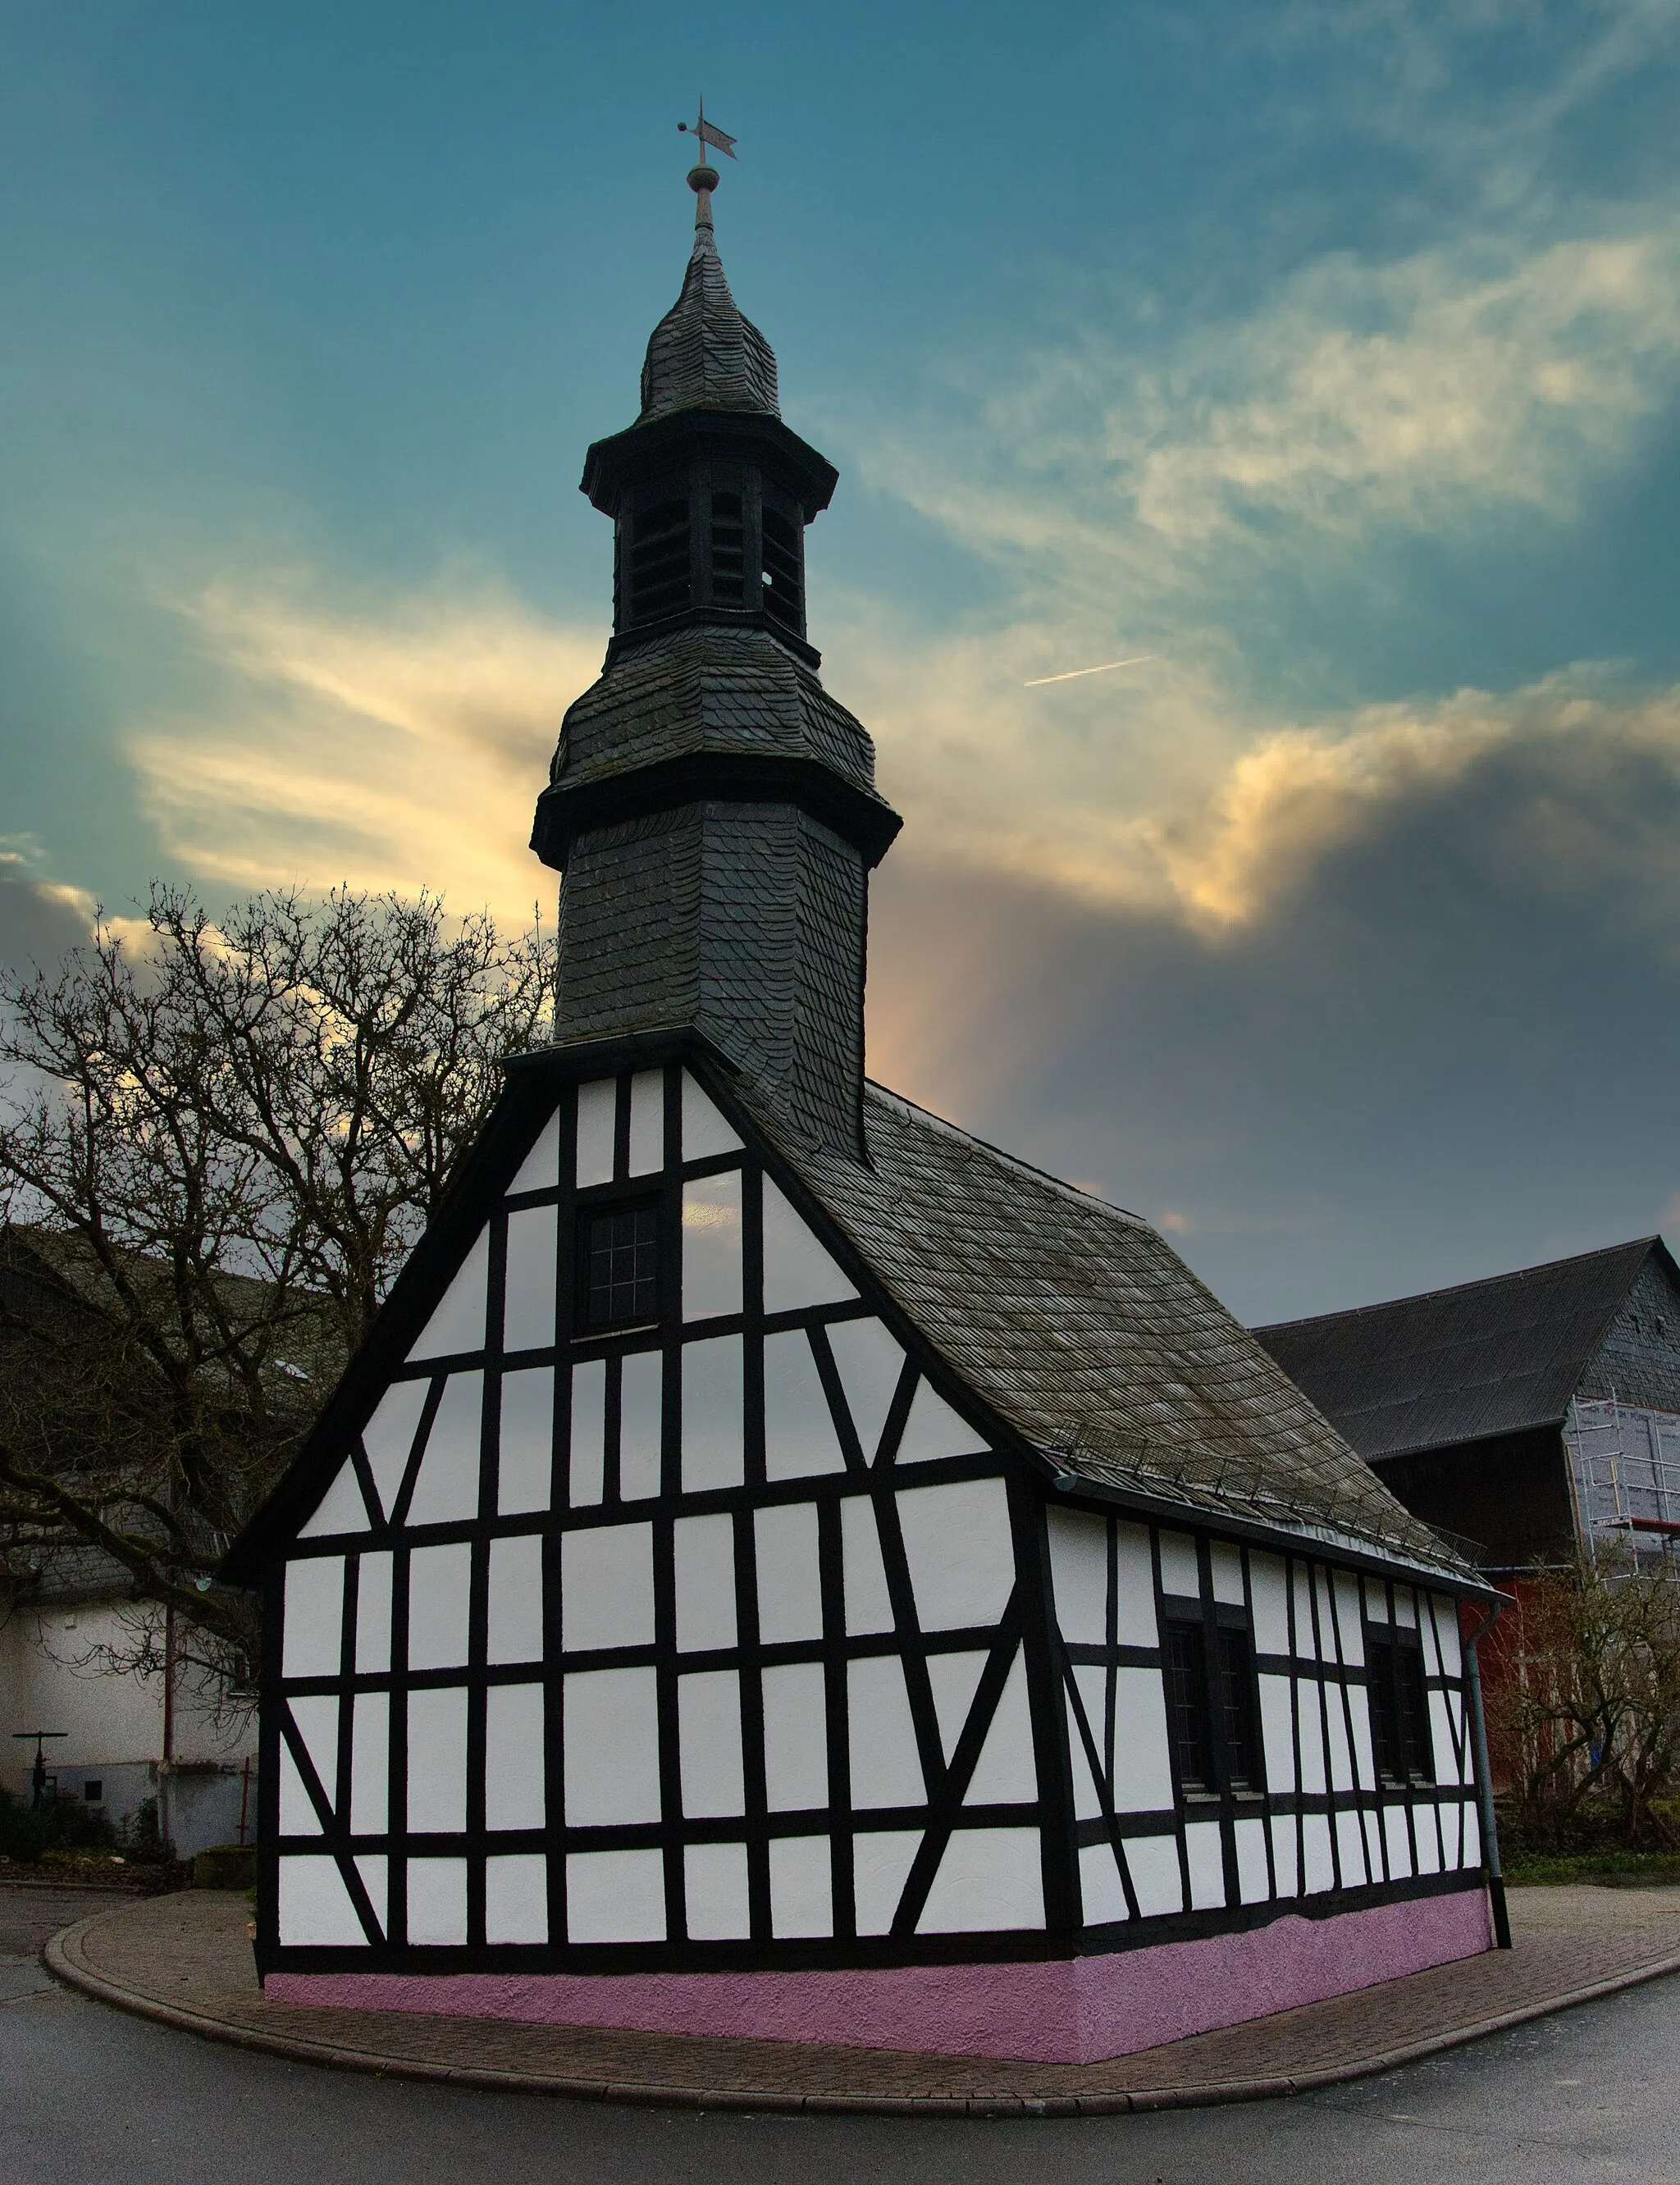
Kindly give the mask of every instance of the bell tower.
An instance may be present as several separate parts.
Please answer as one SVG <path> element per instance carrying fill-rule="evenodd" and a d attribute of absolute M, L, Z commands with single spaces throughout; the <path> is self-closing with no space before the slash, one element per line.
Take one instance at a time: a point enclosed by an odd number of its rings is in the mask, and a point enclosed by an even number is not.
<path fill-rule="evenodd" d="M 680 296 L 649 339 L 636 422 L 588 450 L 581 489 L 615 527 L 613 633 L 600 679 L 569 709 L 535 819 L 531 847 L 563 875 L 557 1039 L 568 1041 L 688 1027 L 704 1032 L 804 1140 L 862 1160 L 861 1098 L 868 876 L 901 824 L 875 789 L 873 745 L 864 728 L 823 690 L 807 631 L 803 534 L 832 496 L 837 473 L 781 419 L 774 353 L 734 302 L 716 247 L 712 206 L 718 172 L 701 164 L 687 177 L 696 196 L 694 244 Z"/>

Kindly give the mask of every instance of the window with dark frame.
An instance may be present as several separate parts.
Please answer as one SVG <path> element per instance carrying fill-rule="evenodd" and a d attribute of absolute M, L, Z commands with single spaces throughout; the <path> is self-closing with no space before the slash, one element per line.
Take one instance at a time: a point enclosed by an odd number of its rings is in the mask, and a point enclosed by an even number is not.
<path fill-rule="evenodd" d="M 1205 1634 L 1201 1623 L 1173 1619 L 1165 1626 L 1163 1654 L 1169 1732 L 1175 1774 L 1180 1791 L 1186 1795 L 1212 1795 L 1215 1790 L 1208 1707 Z"/>
<path fill-rule="evenodd" d="M 1262 1791 L 1264 1779 L 1255 1699 L 1252 1640 L 1246 1629 L 1221 1622 L 1215 1626 L 1211 1657 L 1207 1628 L 1201 1618 L 1169 1618 L 1164 1624 L 1162 1654 L 1169 1735 L 1175 1776 L 1181 1795 L 1195 1797 L 1216 1796 L 1223 1787 L 1240 1794 Z"/>
<path fill-rule="evenodd" d="M 1222 1624 L 1217 1631 L 1218 1691 L 1227 1773 L 1231 1789 L 1237 1791 L 1257 1791 L 1264 1786 L 1254 1698 L 1255 1691 L 1251 1640 L 1246 1630 Z"/>
<path fill-rule="evenodd" d="M 585 1214 L 581 1227 L 580 1298 L 584 1330 L 593 1333 L 650 1322 L 658 1317 L 658 1206 L 651 1202 L 628 1206 L 610 1206 Z"/>
<path fill-rule="evenodd" d="M 1422 1650 L 1415 1635 L 1400 1629 L 1366 1626 L 1368 1685 L 1375 1762 L 1380 1780 L 1395 1786 L 1435 1780 Z"/>

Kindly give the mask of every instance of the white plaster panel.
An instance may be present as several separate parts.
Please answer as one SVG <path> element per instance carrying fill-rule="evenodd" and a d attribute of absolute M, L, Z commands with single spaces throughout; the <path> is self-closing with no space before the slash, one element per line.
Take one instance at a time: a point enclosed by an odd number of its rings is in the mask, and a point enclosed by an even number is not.
<path fill-rule="evenodd" d="M 283 1741 L 279 1762 L 279 1827 L 282 1836 L 316 1836 L 322 1833 L 322 1824 L 288 1747 Z"/>
<path fill-rule="evenodd" d="M 738 1313 L 742 1310 L 742 1182 L 740 1171 L 734 1171 L 688 1182 L 682 1190 L 682 1307 L 686 1321 Z"/>
<path fill-rule="evenodd" d="M 1078 1856 L 1083 1925 L 1092 1926 L 1121 1921 L 1129 1918 L 1123 1886 L 1112 1850 L 1107 1842 L 1080 1848 Z"/>
<path fill-rule="evenodd" d="M 1126 1838 L 1123 1847 L 1142 1917 L 1180 1914 L 1184 1908 L 1184 1891 L 1176 1834 Z"/>
<path fill-rule="evenodd" d="M 1463 1651 L 1460 1624 L 1456 1601 L 1449 1595 L 1436 1595 L 1430 1597 L 1442 1674 L 1448 1678 L 1457 1678 L 1463 1674 Z"/>
<path fill-rule="evenodd" d="M 385 1390 L 362 1433 L 362 1442 L 385 1518 L 390 1516 L 404 1477 L 431 1383 L 423 1379 L 394 1382 Z"/>
<path fill-rule="evenodd" d="M 664 1163 L 664 1070 L 655 1069 L 634 1073 L 630 1084 L 630 1104 L 628 1153 L 628 1173 L 633 1176 L 663 1170 Z"/>
<path fill-rule="evenodd" d="M 548 1940 L 547 1861 L 540 1853 L 492 1854 L 485 1862 L 485 1938 L 488 1944 L 542 1944 Z"/>
<path fill-rule="evenodd" d="M 352 1864 L 368 1899 L 377 1928 L 382 1940 L 389 1921 L 389 1859 L 384 1854 L 363 1854 L 355 1855 Z"/>
<path fill-rule="evenodd" d="M 1385 1841 L 1390 1878 L 1395 1880 L 1409 1878 L 1413 1872 L 1412 1856 L 1406 1809 L 1398 1803 L 1383 1808 Z"/>
<path fill-rule="evenodd" d="M 1441 1847 L 1435 1808 L 1420 1803 L 1414 1809 L 1414 1830 L 1417 1872 L 1420 1876 L 1437 1873 L 1441 1868 Z"/>
<path fill-rule="evenodd" d="M 1358 1813 L 1343 1811 L 1335 1816 L 1336 1842 L 1343 1887 L 1364 1886 L 1368 1880 L 1362 1817 Z"/>
<path fill-rule="evenodd" d="M 692 1493 L 738 1485 L 744 1478 L 742 1344 L 738 1336 L 728 1336 L 686 1344 L 682 1350 L 682 1432 L 681 1478 L 683 1491 Z"/>
<path fill-rule="evenodd" d="M 1408 1586 L 1397 1585 L 1394 1590 L 1395 1600 L 1395 1620 L 1397 1626 L 1415 1629 L 1418 1622 L 1416 1596 L 1414 1590 Z"/>
<path fill-rule="evenodd" d="M 1368 1694 L 1364 1686 L 1349 1686 L 1348 1699 L 1352 1725 L 1353 1746 L 1357 1785 L 1365 1789 L 1375 1789 L 1376 1780 Z"/>
<path fill-rule="evenodd" d="M 552 1348 L 556 1341 L 556 1300 L 558 1209 L 554 1205 L 512 1211 L 507 1222 L 503 1344 L 507 1351 Z"/>
<path fill-rule="evenodd" d="M 1448 1694 L 1432 1689 L 1427 1694 L 1433 1763 L 1431 1780 L 1454 1784 L 1463 1780 L 1454 1741 L 1455 1726 Z"/>
<path fill-rule="evenodd" d="M 384 1835 L 389 1828 L 389 1696 L 383 1693 L 357 1693 L 352 1705 L 350 1827 L 353 1835 Z"/>
<path fill-rule="evenodd" d="M 485 1338 L 489 1231 L 481 1230 L 407 1357 L 412 1361 L 483 1350 Z"/>
<path fill-rule="evenodd" d="M 1233 1826 L 1240 1899 L 1244 1904 L 1267 1901 L 1271 1895 L 1268 1848 L 1267 1824 L 1263 1819 L 1257 1817 L 1238 1819 Z"/>
<path fill-rule="evenodd" d="M 1242 1607 L 1246 1601 L 1241 1552 L 1233 1543 L 1215 1540 L 1210 1545 L 1210 1562 L 1212 1590 L 1216 1601 Z"/>
<path fill-rule="evenodd" d="M 764 1309 L 768 1315 L 853 1299 L 856 1293 L 834 1260 L 768 1175 L 763 1180 Z"/>
<path fill-rule="evenodd" d="M 890 1406 L 903 1372 L 905 1354 L 878 1320 L 865 1319 L 832 1324 L 826 1333 L 856 1434 L 866 1463 L 874 1463 Z"/>
<path fill-rule="evenodd" d="M 797 1503 L 760 1508 L 754 1515 L 760 1640 L 767 1645 L 817 1639 L 822 1634 L 822 1602 L 819 1562 L 817 1511 L 812 1503 Z"/>
<path fill-rule="evenodd" d="M 546 1821 L 544 1710 L 544 1688 L 535 1682 L 487 1688 L 484 1797 L 486 1826 L 492 1830 L 542 1828 Z"/>
<path fill-rule="evenodd" d="M 313 1516 L 300 1529 L 300 1537 L 306 1538 L 354 1534 L 369 1529 L 368 1515 L 353 1462 L 347 1458 L 339 1468 Z"/>
<path fill-rule="evenodd" d="M 1375 1882 L 1385 1880 L 1382 1817 L 1380 1812 L 1364 1809 L 1361 1814 L 1368 1871 Z"/>
<path fill-rule="evenodd" d="M 1347 1718 L 1341 1689 L 1332 1685 L 1325 1687 L 1325 1724 L 1330 1788 L 1339 1791 L 1354 1789 Z"/>
<path fill-rule="evenodd" d="M 652 1849 L 574 1853 L 567 1858 L 568 1934 L 573 1942 L 661 1941 L 667 1936 L 663 1854 Z"/>
<path fill-rule="evenodd" d="M 459 1833 L 466 1826 L 467 1694 L 460 1686 L 411 1690 L 407 1704 L 407 1826 L 412 1833 Z"/>
<path fill-rule="evenodd" d="M 492 1665 L 540 1660 L 544 1651 L 542 1543 L 540 1535 L 526 1534 L 494 1540 L 489 1550 L 487 1659 Z"/>
<path fill-rule="evenodd" d="M 1200 1576 L 1196 1540 L 1191 1536 L 1163 1529 L 1159 1535 L 1161 1584 L 1163 1593 L 1182 1597 L 1200 1599 Z"/>
<path fill-rule="evenodd" d="M 858 1809 L 922 1804 L 926 1793 L 901 1661 L 896 1655 L 854 1661 L 848 1664 L 848 1706 L 852 1802 Z"/>
<path fill-rule="evenodd" d="M 344 1558 L 331 1556 L 294 1559 L 286 1564 L 284 1584 L 283 1674 L 288 1677 L 330 1676 L 340 1674 Z"/>
<path fill-rule="evenodd" d="M 282 1944 L 294 1947 L 363 1945 L 367 1939 L 354 1908 L 336 1859 L 316 1854 L 288 1854 L 279 1863 L 279 1931 Z"/>
<path fill-rule="evenodd" d="M 856 1496 L 841 1501 L 845 1619 L 848 1635 L 860 1635 L 892 1630 L 893 1619 L 880 1544 L 876 1517 L 871 1497 Z"/>
<path fill-rule="evenodd" d="M 573 1370 L 569 1455 L 569 1502 L 574 1508 L 596 1506 L 603 1500 L 604 1457 L 605 1361 L 596 1360 L 578 1364 Z"/>
<path fill-rule="evenodd" d="M 1290 1652 L 1287 1606 L 1286 1566 L 1280 1556 L 1251 1550 L 1249 1562 L 1254 1644 L 1257 1653 L 1282 1656 Z"/>
<path fill-rule="evenodd" d="M 744 1813 L 740 1687 L 738 1673 L 731 1669 L 687 1674 L 678 1679 L 679 1735 L 683 1811 L 690 1818 L 730 1817 Z"/>
<path fill-rule="evenodd" d="M 1117 1521 L 1114 1527 L 1117 1576 L 1117 1644 L 1154 1648 L 1159 1643 L 1152 1552 L 1147 1528 Z"/>
<path fill-rule="evenodd" d="M 955 1830 L 951 1835 L 916 1928 L 921 1933 L 972 1932 L 1043 1928 L 1044 1910 L 1039 1831 L 1036 1828 Z"/>
<path fill-rule="evenodd" d="M 888 1933 L 922 1835 L 919 1830 L 859 1832 L 853 1840 L 854 1889 L 856 1930 L 860 1936 Z"/>
<path fill-rule="evenodd" d="M 510 1187 L 510 1193 L 516 1194 L 556 1188 L 559 1180 L 559 1120 L 557 1110 L 552 1113 L 543 1125 L 529 1152 L 526 1155 Z"/>
<path fill-rule="evenodd" d="M 831 1850 L 828 1837 L 771 1838 L 768 1849 L 772 1933 L 778 1936 L 824 1937 L 832 1933 L 832 1889 Z"/>
<path fill-rule="evenodd" d="M 497 1505 L 500 1514 L 509 1515 L 544 1511 L 550 1508 L 555 1402 L 555 1374 L 552 1366 L 503 1373 L 501 1383 Z"/>
<path fill-rule="evenodd" d="M 682 1157 L 685 1161 L 694 1161 L 739 1150 L 742 1142 L 725 1119 L 691 1074 L 685 1069 L 681 1080 L 681 1121 Z"/>
<path fill-rule="evenodd" d="M 1319 1651 L 1322 1658 L 1330 1662 L 1339 1659 L 1334 1612 L 1331 1576 L 1327 1568 L 1321 1565 L 1313 1567 L 1313 1594 L 1318 1618 Z"/>
<path fill-rule="evenodd" d="M 1191 1909 L 1224 1907 L 1226 1902 L 1221 1831 L 1218 1821 L 1191 1822 L 1184 1829 Z"/>
<path fill-rule="evenodd" d="M 652 1644 L 655 1634 L 651 1525 L 644 1523 L 617 1526 L 602 1526 L 566 1533 L 562 1540 L 562 1630 L 563 1648 L 571 1651 Z"/>
<path fill-rule="evenodd" d="M 1293 1568 L 1294 1649 L 1298 1658 L 1317 1659 L 1319 1649 L 1313 1613 L 1312 1590 L 1309 1569 L 1297 1562 Z"/>
<path fill-rule="evenodd" d="M 663 1406 L 663 1356 L 658 1350 L 630 1353 L 622 1359 L 621 1373 L 619 1493 L 626 1502 L 658 1496 L 662 1487 Z"/>
<path fill-rule="evenodd" d="M 1086 1512 L 1050 1506 L 1045 1513 L 1057 1623 L 1063 1637 L 1068 1643 L 1100 1646 L 1107 1644 L 1108 1549 L 1108 1521 Z"/>
<path fill-rule="evenodd" d="M 417 1549 L 411 1555 L 408 1626 L 408 1666 L 416 1669 L 454 1667 L 466 1662 L 468 1657 L 472 1547 L 462 1542 Z"/>
<path fill-rule="evenodd" d="M 1321 1793 L 1327 1788 L 1320 1688 L 1315 1680 L 1302 1679 L 1296 1685 L 1299 1741 L 1301 1791 L 1308 1793 Z"/>
<path fill-rule="evenodd" d="M 983 1437 L 966 1422 L 925 1378 L 919 1379 L 893 1461 L 901 1467 L 982 1452 L 988 1447 Z"/>
<path fill-rule="evenodd" d="M 1022 1651 L 1018 1647 L 980 1754 L 965 1801 L 969 1805 L 1028 1802 L 1037 1798 L 1037 1775 L 1025 1670 Z"/>
<path fill-rule="evenodd" d="M 336 1808 L 339 1802 L 338 1768 L 339 1699 L 330 1696 L 300 1696 L 288 1702 L 293 1721 L 330 1807 Z"/>
<path fill-rule="evenodd" d="M 449 1376 L 422 1456 L 406 1519 L 410 1526 L 456 1523 L 478 1516 L 483 1417 L 483 1373 L 476 1370 Z"/>
<path fill-rule="evenodd" d="M 465 1859 L 441 1857 L 411 1858 L 407 1864 L 407 1940 L 411 1945 L 459 1946 L 467 1941 L 467 1868 Z"/>
<path fill-rule="evenodd" d="M 673 1528 L 676 1644 L 683 1651 L 733 1647 L 736 1642 L 736 1585 L 733 1519 L 725 1513 L 678 1519 Z"/>
<path fill-rule="evenodd" d="M 608 1078 L 580 1085 L 577 1090 L 575 1181 L 580 1189 L 613 1181 L 613 1172 L 617 1082 Z"/>
<path fill-rule="evenodd" d="M 822 1666 L 816 1662 L 768 1667 L 763 1673 L 763 1721 L 767 1807 L 772 1812 L 801 1811 L 826 1807 L 829 1802 L 825 1681 Z"/>
<path fill-rule="evenodd" d="M 1367 1578 L 1361 1580 L 1365 1620 L 1380 1624 L 1387 1623 L 1390 1620 L 1386 1585 L 1374 1579 Z"/>
<path fill-rule="evenodd" d="M 655 1821 L 660 1817 L 656 1673 L 651 1667 L 570 1674 L 563 1680 L 566 1819 L 572 1826 L 608 1825 Z"/>
<path fill-rule="evenodd" d="M 1296 1788 L 1290 1679 L 1263 1673 L 1257 1678 L 1266 1782 L 1275 1793 L 1292 1792 Z"/>
<path fill-rule="evenodd" d="M 748 1857 L 744 1843 L 689 1845 L 684 1853 L 686 1931 L 690 1940 L 742 1939 L 751 1935 Z"/>
<path fill-rule="evenodd" d="M 1014 1584 L 1015 1563 L 1006 1491 L 1003 1480 L 994 1478 L 900 1491 L 897 1504 L 920 1627 L 929 1631 L 994 1623 L 1002 1616 Z"/>
<path fill-rule="evenodd" d="M 843 1471 L 844 1459 L 808 1338 L 803 1329 L 770 1335 L 764 1345 L 766 1475 L 773 1481 Z"/>
<path fill-rule="evenodd" d="M 1162 1678 L 1157 1668 L 1122 1667 L 1116 1671 L 1116 1704 L 1114 1803 L 1118 1812 L 1162 1811 L 1173 1804 Z"/>
<path fill-rule="evenodd" d="M 1329 1816 L 1322 1814 L 1309 1814 L 1302 1817 L 1302 1830 L 1306 1893 L 1317 1893 L 1332 1889 L 1336 1885 Z"/>
<path fill-rule="evenodd" d="M 1098 1664 L 1075 1664 L 1072 1670 L 1100 1766 L 1105 1765 L 1106 1687 L 1108 1672 Z M 1078 1724 L 1070 1710 L 1069 1728 L 1076 1819 L 1096 1819 L 1105 1812 L 1100 1785 L 1092 1766 Z"/>
<path fill-rule="evenodd" d="M 1337 1621 L 1341 1660 L 1350 1667 L 1364 1667 L 1365 1658 L 1359 1583 L 1355 1574 L 1338 1570 L 1334 1578 Z"/>
<path fill-rule="evenodd" d="M 968 1716 L 988 1656 L 979 1650 L 951 1654 L 930 1655 L 927 1665 L 944 1758 L 949 1763 Z"/>
<path fill-rule="evenodd" d="M 1482 1857 L 1480 1831 L 1480 1813 L 1476 1804 L 1467 1802 L 1461 1807 L 1463 1834 L 1461 1864 L 1467 1869 L 1480 1864 Z"/>

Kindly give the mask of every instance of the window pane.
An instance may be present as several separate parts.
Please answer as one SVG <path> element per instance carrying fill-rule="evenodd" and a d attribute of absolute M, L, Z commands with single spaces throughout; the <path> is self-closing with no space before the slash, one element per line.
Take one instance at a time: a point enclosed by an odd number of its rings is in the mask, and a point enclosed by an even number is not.
<path fill-rule="evenodd" d="M 585 1268 L 589 1326 L 596 1328 L 648 1322 L 658 1315 L 657 1207 L 644 1206 L 597 1213 L 589 1219 Z"/>
<path fill-rule="evenodd" d="M 1435 1773 L 1429 1729 L 1422 1656 L 1420 1647 L 1402 1644 L 1394 1648 L 1397 1707 L 1402 1759 L 1407 1780 L 1432 1781 Z"/>
<path fill-rule="evenodd" d="M 1219 1694 L 1227 1761 L 1233 1789 L 1259 1789 L 1262 1780 L 1253 1704 L 1253 1687 L 1249 1638 L 1246 1631 L 1222 1628 L 1218 1633 L 1220 1689 Z"/>
<path fill-rule="evenodd" d="M 1394 1684 L 1396 1649 L 1388 1634 L 1367 1629 L 1368 1684 L 1375 1760 L 1379 1780 L 1391 1783 L 1405 1780 Z"/>
<path fill-rule="evenodd" d="M 1169 1729 L 1179 1788 L 1185 1791 L 1208 1791 L 1213 1787 L 1209 1747 L 1205 1641 L 1201 1628 L 1186 1623 L 1168 1623 L 1164 1659 Z"/>

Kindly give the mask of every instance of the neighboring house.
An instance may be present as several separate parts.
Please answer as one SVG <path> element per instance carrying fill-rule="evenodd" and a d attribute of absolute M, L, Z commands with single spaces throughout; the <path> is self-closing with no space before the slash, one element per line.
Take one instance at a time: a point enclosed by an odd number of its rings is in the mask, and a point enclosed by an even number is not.
<path fill-rule="evenodd" d="M 520 1059 L 458 1187 L 416 1251 L 299 1461 L 223 1568 L 266 1599 L 260 1963 L 272 1996 L 1067 2059 L 1118 2053 L 1480 1951 L 1490 1940 L 1459 1611 L 1492 1597 L 1478 1576 L 1403 1508 L 1145 1223 L 1039 1172 L 863 1078 L 866 877 L 896 833 L 863 728 L 822 690 L 806 630 L 802 538 L 836 476 L 780 419 L 774 356 L 724 282 L 701 168 L 694 249 L 680 299 L 649 343 L 638 422 L 590 450 L 585 484 L 618 536 L 615 629 L 602 678 L 567 713 L 535 841 L 563 874 L 557 1044 Z"/>
<path fill-rule="evenodd" d="M 1487 1571 L 1509 1576 L 1599 1553 L 1607 1544 L 1643 1557 L 1669 1553 L 1680 1534 L 1680 1269 L 1660 1238 L 1649 1238 L 1520 1271 L 1363 1308 L 1257 1328 L 1257 1338 L 1407 1507 L 1427 1523 L 1476 1543 Z"/>
<path fill-rule="evenodd" d="M 250 1706 L 239 1707 L 190 1662 L 171 1618 L 134 1601 L 129 1574 L 114 1560 L 92 1549 L 0 1549 L 0 1788 L 27 1800 L 36 1749 L 25 1733 L 64 1732 L 43 1744 L 51 1793 L 103 1813 L 125 1841 L 161 1841 L 183 1857 L 215 1844 L 255 1840 L 256 1725 Z M 54 1244 L 14 1227 L 0 1232 L 0 1373 L 20 1357 L 20 1322 L 49 1315 L 63 1319 L 76 1310 L 47 1254 Z M 145 1673 L 112 1668 L 111 1657 L 145 1660 Z"/>

